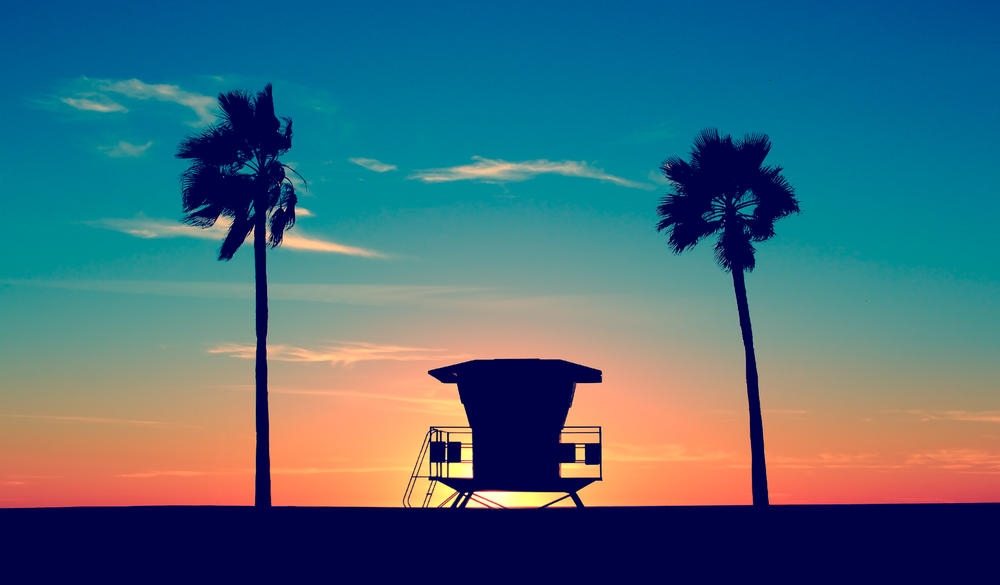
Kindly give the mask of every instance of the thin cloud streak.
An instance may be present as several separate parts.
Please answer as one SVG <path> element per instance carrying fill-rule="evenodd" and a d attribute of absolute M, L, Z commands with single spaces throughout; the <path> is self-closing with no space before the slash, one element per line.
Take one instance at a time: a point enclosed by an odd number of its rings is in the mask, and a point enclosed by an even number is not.
<path fill-rule="evenodd" d="M 160 421 L 133 419 L 122 419 L 102 417 L 79 416 L 63 415 L 46 415 L 18 414 L 0 413 L 0 417 L 21 419 L 42 420 L 64 422 L 74 422 L 90 424 L 119 424 L 141 426 L 173 426 L 175 423 Z"/>
<path fill-rule="evenodd" d="M 493 291 L 488 288 L 428 285 L 309 284 L 274 283 L 269 285 L 269 298 L 273 300 L 317 302 L 372 306 L 403 304 L 453 304 L 456 298 L 481 295 Z M 148 294 L 185 297 L 208 298 L 245 299 L 247 295 L 246 283 L 109 280 L 86 280 L 72 281 L 0 279 L 0 285 L 25 286 L 57 289 L 132 294 Z"/>
<path fill-rule="evenodd" d="M 299 396 L 316 396 L 381 401 L 395 403 L 396 409 L 411 412 L 417 412 L 435 415 L 457 415 L 463 412 L 459 402 L 453 398 L 449 399 L 411 396 L 355 391 L 317 390 L 279 390 L 271 391 L 275 394 Z"/>
<path fill-rule="evenodd" d="M 363 342 L 344 342 L 315 349 L 286 345 L 267 345 L 268 360 L 297 363 L 328 363 L 332 365 L 349 365 L 364 361 L 414 361 L 464 359 L 466 356 L 444 354 L 445 349 L 385 345 Z M 252 345 L 229 343 L 224 343 L 208 349 L 208 353 L 226 355 L 234 358 L 252 360 L 256 355 L 256 347 Z"/>
<path fill-rule="evenodd" d="M 1000 423 L 1000 410 L 975 411 L 957 410 L 929 411 L 925 410 L 907 410 L 903 413 L 918 417 L 924 422 L 933 421 L 979 422 L 990 423 Z"/>
<path fill-rule="evenodd" d="M 383 173 L 397 170 L 397 165 L 385 163 L 376 159 L 359 157 L 354 157 L 347 159 L 352 163 L 374 172 L 379 173 Z"/>
<path fill-rule="evenodd" d="M 216 119 L 215 110 L 216 98 L 187 91 L 176 85 L 166 84 L 149 84 L 133 77 L 127 80 L 102 80 L 98 82 L 98 88 L 103 91 L 115 93 L 139 100 L 153 100 L 173 103 L 184 106 L 192 110 L 198 117 L 198 124 L 205 125 L 212 123 Z"/>
<path fill-rule="evenodd" d="M 776 455 L 768 457 L 768 468 L 793 470 L 842 469 L 858 469 L 888 471 L 927 469 L 935 469 L 943 471 L 969 473 L 1000 473 L 1000 454 L 978 449 L 952 448 L 945 448 L 902 455 L 880 456 L 876 453 L 821 453 L 815 456 L 795 457 Z"/>
<path fill-rule="evenodd" d="M 185 470 L 158 470 L 155 471 L 124 473 L 115 476 L 119 478 L 140 479 L 144 479 L 164 477 L 187 478 L 224 475 L 232 475 L 245 472 L 223 471 Z"/>
<path fill-rule="evenodd" d="M 131 219 L 113 218 L 104 218 L 84 223 L 91 226 L 116 231 L 144 239 L 183 237 L 211 240 L 222 242 L 232 222 L 222 218 L 209 228 L 200 228 L 166 220 L 149 219 L 140 217 Z M 331 253 L 368 258 L 388 258 L 386 254 L 373 250 L 339 243 L 303 235 L 300 230 L 286 232 L 281 245 L 282 248 L 304 251 Z"/>
<path fill-rule="evenodd" d="M 387 394 L 374 392 L 351 390 L 325 390 L 272 388 L 269 389 L 269 394 L 299 396 L 332 397 L 337 398 L 355 398 L 366 400 L 387 401 L 431 407 L 430 411 L 424 409 L 420 412 L 432 412 L 436 414 L 441 412 L 460 411 L 460 403 L 453 398 L 438 398 L 406 395 L 400 394 Z M 253 385 L 229 385 L 218 387 L 225 390 L 248 392 L 253 392 Z"/>
<path fill-rule="evenodd" d="M 281 246 L 289 249 L 307 251 L 333 253 L 352 256 L 370 258 L 387 258 L 387 255 L 377 251 L 304 236 L 300 233 L 294 233 L 286 232 L 282 241 Z"/>
<path fill-rule="evenodd" d="M 775 455 L 768 458 L 768 468 L 795 470 L 820 469 L 876 469 L 885 470 L 902 468 L 901 464 L 878 462 L 876 453 L 868 453 L 846 454 L 841 453 L 821 453 L 815 456 L 807 457 L 796 457 Z"/>
<path fill-rule="evenodd" d="M 195 478 L 234 475 L 254 474 L 252 469 L 235 470 L 176 470 L 158 470 L 122 473 L 116 475 L 115 477 L 125 479 L 181 478 Z M 281 475 L 305 475 L 343 473 L 371 473 L 409 471 L 409 467 L 393 466 L 391 467 L 315 467 L 293 468 L 272 468 L 270 473 Z"/>
<path fill-rule="evenodd" d="M 334 468 L 320 467 L 296 468 L 275 468 L 270 471 L 274 474 L 283 475 L 304 475 L 327 474 L 352 473 L 375 473 L 390 472 L 411 471 L 411 467 L 397 466 L 389 467 L 338 467 Z"/>
<path fill-rule="evenodd" d="M 544 159 L 516 162 L 473 156 L 474 163 L 450 167 L 417 171 L 408 178 L 428 183 L 453 182 L 467 180 L 491 183 L 518 182 L 527 180 L 543 174 L 552 174 L 570 177 L 587 178 L 615 184 L 626 187 L 649 190 L 654 189 L 652 185 L 632 181 L 610 174 L 581 161 L 551 161 Z"/>
<path fill-rule="evenodd" d="M 107 146 L 99 147 L 99 149 L 105 152 L 109 157 L 118 158 L 126 157 L 137 158 L 143 156 L 148 149 L 152 146 L 153 142 L 149 141 L 142 145 L 138 145 L 125 141 L 120 141 L 114 146 Z"/>
<path fill-rule="evenodd" d="M 945 470 L 978 473 L 1000 473 L 1000 454 L 982 450 L 963 448 L 954 448 L 950 449 L 940 449 L 911 454 L 905 464 L 909 466 L 923 466 L 939 468 Z"/>
<path fill-rule="evenodd" d="M 191 126 L 202 126 L 210 124 L 216 120 L 216 97 L 186 91 L 177 85 L 167 84 L 151 84 L 136 78 L 126 79 L 94 79 L 83 77 L 74 82 L 75 90 L 71 89 L 72 95 L 57 98 L 63 103 L 78 110 L 104 113 L 117 112 L 126 113 L 129 109 L 117 100 L 121 98 L 144 101 L 150 100 L 176 104 L 190 109 L 197 117 L 197 121 L 191 122 Z"/>
<path fill-rule="evenodd" d="M 64 103 L 76 109 L 86 111 L 104 113 L 123 112 L 121 113 L 129 112 L 127 108 L 121 104 L 106 98 L 95 100 L 87 98 L 71 98 L 65 97 L 59 99 Z"/>

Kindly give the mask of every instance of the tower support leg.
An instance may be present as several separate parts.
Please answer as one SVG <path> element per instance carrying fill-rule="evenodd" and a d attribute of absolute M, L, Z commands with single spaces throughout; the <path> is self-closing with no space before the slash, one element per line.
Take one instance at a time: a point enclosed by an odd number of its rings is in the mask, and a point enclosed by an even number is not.
<path fill-rule="evenodd" d="M 582 508 L 585 506 L 584 505 L 581 499 L 578 495 L 577 492 L 571 492 L 569 495 L 570 497 L 578 508 Z"/>

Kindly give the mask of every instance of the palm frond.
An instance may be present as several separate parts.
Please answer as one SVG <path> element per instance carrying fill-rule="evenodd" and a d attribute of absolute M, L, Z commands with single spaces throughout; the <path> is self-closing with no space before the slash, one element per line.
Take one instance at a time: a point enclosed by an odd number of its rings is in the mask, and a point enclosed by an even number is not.
<path fill-rule="evenodd" d="M 771 150 L 771 145 L 769 137 L 765 134 L 761 133 L 751 133 L 745 135 L 743 139 L 735 146 L 745 166 L 752 169 L 756 169 L 760 167 Z"/>
<path fill-rule="evenodd" d="M 282 185 L 281 192 L 277 205 L 283 208 L 295 210 L 293 209 L 297 203 L 297 195 L 294 186 L 289 182 L 287 182 Z"/>
<path fill-rule="evenodd" d="M 278 205 L 272 214 L 270 220 L 270 229 L 269 244 L 272 248 L 280 245 L 283 239 L 284 231 L 293 227 L 296 221 L 295 212 L 295 207 L 297 200 L 293 185 L 286 182 L 281 185 L 281 194 L 279 197 Z"/>
<path fill-rule="evenodd" d="M 688 162 L 676 156 L 673 156 L 666 159 L 660 166 L 660 170 L 666 179 L 672 183 L 675 189 L 679 190 L 683 190 L 687 187 L 691 180 L 694 172 Z"/>
<path fill-rule="evenodd" d="M 269 82 L 262 91 L 258 92 L 254 100 L 253 134 L 258 144 L 268 151 L 277 151 L 277 140 L 280 136 L 280 120 L 275 116 L 272 87 Z"/>
<path fill-rule="evenodd" d="M 710 220 L 707 216 L 707 207 L 712 203 L 709 199 L 693 197 L 675 193 L 662 198 L 657 210 L 660 220 L 657 225 L 657 231 L 667 231 L 669 247 L 676 253 L 680 253 L 696 245 L 700 240 L 714 232 L 718 228 L 717 223 Z"/>
<path fill-rule="evenodd" d="M 280 118 L 284 123 L 284 129 L 281 133 L 281 140 L 279 144 L 279 149 L 282 153 L 286 152 L 291 148 L 292 132 L 292 119 L 285 117 Z"/>
<path fill-rule="evenodd" d="M 781 173 L 782 167 L 761 167 L 751 187 L 756 196 L 758 205 L 755 211 L 755 215 L 774 221 L 791 214 L 800 213 L 799 205 L 792 187 L 787 180 Z"/>
<path fill-rule="evenodd" d="M 247 212 L 251 202 L 252 177 L 244 174 L 232 174 L 215 167 L 199 164 L 194 164 L 182 174 L 181 183 L 183 211 L 195 218 L 207 218 L 207 211 L 198 211 L 204 208 L 218 209 L 220 215 L 236 217 Z M 194 225 L 203 225 L 204 221 L 192 219 Z"/>
<path fill-rule="evenodd" d="M 181 175 L 182 207 L 186 213 L 212 203 L 216 196 L 217 191 L 222 188 L 223 177 L 222 173 L 218 167 L 203 164 L 199 161 L 193 164 Z"/>
<path fill-rule="evenodd" d="M 222 123 L 233 131 L 234 135 L 243 137 L 247 135 L 253 126 L 254 114 L 254 103 L 248 92 L 241 90 L 235 90 L 218 96 L 219 105 L 222 112 Z"/>
<path fill-rule="evenodd" d="M 254 224 L 254 216 L 245 216 L 235 218 L 219 250 L 219 260 L 230 260 L 241 246 L 253 228 Z"/>
<path fill-rule="evenodd" d="M 308 191 L 308 185 L 307 181 L 304 176 L 303 176 L 295 169 L 287 165 L 284 165 L 285 170 L 287 176 L 287 171 L 289 171 L 297 177 L 302 183 Z"/>
<path fill-rule="evenodd" d="M 214 204 L 206 204 L 206 205 L 187 211 L 184 215 L 181 220 L 184 223 L 195 227 L 206 228 L 212 227 L 216 222 L 222 213 L 221 207 Z"/>
<path fill-rule="evenodd" d="M 198 134 L 188 137 L 181 142 L 175 156 L 182 159 L 193 159 L 203 164 L 219 166 L 235 166 L 242 167 L 247 159 L 247 150 L 244 141 L 229 127 L 222 125 L 215 125 L 208 128 Z"/>

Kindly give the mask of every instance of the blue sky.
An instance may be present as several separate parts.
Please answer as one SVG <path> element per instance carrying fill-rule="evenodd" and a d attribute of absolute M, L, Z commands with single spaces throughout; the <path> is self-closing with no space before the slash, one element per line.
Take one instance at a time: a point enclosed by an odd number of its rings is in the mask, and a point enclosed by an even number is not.
<path fill-rule="evenodd" d="M 302 362 L 277 360 L 273 376 L 303 385 L 340 387 L 368 366 L 388 376 L 379 386 L 397 392 L 441 392 L 423 372 L 448 360 L 523 352 L 577 360 L 596 367 L 631 369 L 634 384 L 612 387 L 675 421 L 703 419 L 722 406 L 741 412 L 741 353 L 730 280 L 712 261 L 710 244 L 676 258 L 654 230 L 656 201 L 667 189 L 656 169 L 669 154 L 686 155 L 697 132 L 710 126 L 727 133 L 767 132 L 775 145 L 768 161 L 782 166 L 798 194 L 803 214 L 780 221 L 775 239 L 759 247 L 758 268 L 748 280 L 766 406 L 814 415 L 809 456 L 852 449 L 896 461 L 927 461 L 878 441 L 854 446 L 846 420 L 870 419 L 886 411 L 996 420 L 1000 272 L 993 219 L 1000 210 L 993 177 L 1000 129 L 997 8 L 969 2 L 850 2 L 822 8 L 800 3 L 546 2 L 480 6 L 468 3 L 177 3 L 156 7 L 109 2 L 98 5 L 24 3 L 8 8 L 0 55 L 7 82 L 0 98 L 6 121 L 0 177 L 8 194 L 7 246 L 0 267 L 1 412 L 12 416 L 191 417 L 163 394 L 176 384 L 246 382 L 250 366 L 232 344 L 252 344 L 250 248 L 226 265 L 213 260 L 220 239 L 181 228 L 176 144 L 213 118 L 217 93 L 273 83 L 278 114 L 293 117 L 296 134 L 287 160 L 310 181 L 299 202 L 307 210 L 284 248 L 271 253 L 272 341 L 335 365 L 304 373 Z M 982 421 L 952 431 L 888 426 L 881 436 L 931 436 L 920 449 L 979 452 L 984 469 L 1000 470 L 1000 438 Z M 636 446 L 676 445 L 697 452 L 700 433 L 632 436 L 625 409 L 615 429 Z M 707 446 L 745 456 L 739 426 Z M 778 431 L 775 452 L 794 452 L 793 424 Z M 664 390 L 676 369 L 687 386 Z M 413 416 L 410 429 L 440 422 Z M 87 400 L 74 392 L 78 380 L 87 380 Z"/>

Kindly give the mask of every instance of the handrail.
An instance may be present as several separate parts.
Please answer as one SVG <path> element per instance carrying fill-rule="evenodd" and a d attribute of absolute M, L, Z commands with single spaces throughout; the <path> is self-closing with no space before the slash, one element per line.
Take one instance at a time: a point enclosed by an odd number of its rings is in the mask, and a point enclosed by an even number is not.
<path fill-rule="evenodd" d="M 431 426 L 426 433 L 403 497 L 403 507 L 412 508 L 411 502 L 417 481 L 422 478 L 430 481 L 422 502 L 422 507 L 430 507 L 437 483 L 441 480 L 456 479 L 474 479 L 472 428 L 467 426 Z M 559 477 L 585 479 L 603 481 L 603 463 L 602 459 L 603 437 L 602 426 L 564 426 L 560 432 L 560 444 L 573 446 L 562 451 L 559 472 Z M 457 458 L 453 445 L 458 444 Z M 483 497 L 476 495 L 476 501 Z M 445 503 L 454 498 L 446 498 Z M 481 505 L 490 505 L 480 501 Z"/>
<path fill-rule="evenodd" d="M 415 464 L 408 484 L 403 497 L 403 504 L 404 508 L 411 508 L 409 501 L 412 496 L 413 489 L 419 476 L 418 473 L 430 444 L 431 434 L 431 429 L 426 434 Z"/>
<path fill-rule="evenodd" d="M 403 508 L 413 508 L 411 502 L 418 478 L 430 481 L 423 498 L 422 507 L 430 507 L 438 481 L 452 479 L 474 479 L 472 427 L 463 426 L 436 426 L 428 428 L 403 495 Z M 604 469 L 602 452 L 604 436 L 601 426 L 567 426 L 560 429 L 559 444 L 573 446 L 560 452 L 559 476 L 563 478 L 575 478 L 600 481 L 604 479 Z M 487 507 L 501 505 L 478 494 L 468 494 L 468 498 Z M 456 497 L 457 492 L 447 498 L 438 507 L 443 506 Z M 453 465 L 462 466 L 454 470 Z M 457 443 L 458 451 L 453 450 Z"/>

